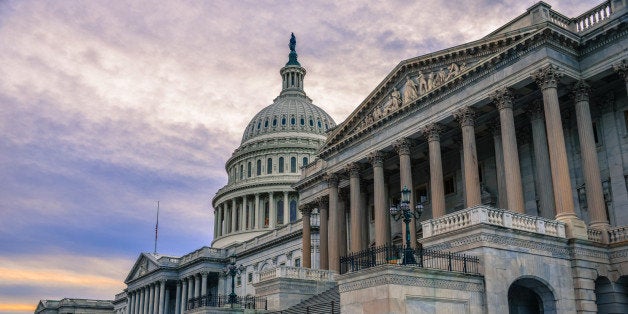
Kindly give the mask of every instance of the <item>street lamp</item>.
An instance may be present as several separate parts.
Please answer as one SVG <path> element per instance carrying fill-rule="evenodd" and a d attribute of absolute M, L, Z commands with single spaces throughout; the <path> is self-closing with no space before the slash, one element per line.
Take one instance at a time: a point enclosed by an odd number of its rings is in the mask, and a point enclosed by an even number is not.
<path fill-rule="evenodd" d="M 397 221 L 402 218 L 406 226 L 406 230 L 405 234 L 406 238 L 406 246 L 404 253 L 403 264 L 416 264 L 413 250 L 411 246 L 411 241 L 410 230 L 409 225 L 412 220 L 412 218 L 419 219 L 422 213 L 423 207 L 421 204 L 417 204 L 413 209 L 409 207 L 410 202 L 411 192 L 405 185 L 401 192 L 401 201 L 398 206 L 394 206 L 394 205 L 390 208 L 390 212 L 393 218 Z"/>
<path fill-rule="evenodd" d="M 231 275 L 232 279 L 231 281 L 232 285 L 231 293 L 229 295 L 228 303 L 230 304 L 233 309 L 233 303 L 237 303 L 237 296 L 235 292 L 235 277 L 237 274 L 242 272 L 246 268 L 242 265 L 238 266 L 236 266 L 236 255 L 234 254 L 230 256 L 230 264 L 224 268 L 223 272 L 227 275 Z"/>

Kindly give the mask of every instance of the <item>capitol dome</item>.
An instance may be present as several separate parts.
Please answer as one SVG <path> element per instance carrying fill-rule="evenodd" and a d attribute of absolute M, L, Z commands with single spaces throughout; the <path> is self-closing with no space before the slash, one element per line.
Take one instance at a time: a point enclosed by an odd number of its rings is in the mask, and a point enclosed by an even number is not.
<path fill-rule="evenodd" d="M 300 169 L 313 161 L 319 148 L 325 143 L 327 131 L 336 126 L 333 119 L 322 109 L 314 104 L 305 92 L 303 83 L 306 70 L 297 62 L 296 40 L 293 34 L 290 41 L 289 61 L 280 71 L 282 78 L 282 90 L 272 103 L 256 114 L 244 130 L 240 146 L 235 150 L 225 165 L 228 175 L 228 184 L 217 191 L 212 202 L 215 212 L 215 236 L 212 247 L 222 248 L 245 241 L 291 224 L 300 222 L 300 213 L 297 209 L 299 195 L 291 186 L 300 179 Z"/>

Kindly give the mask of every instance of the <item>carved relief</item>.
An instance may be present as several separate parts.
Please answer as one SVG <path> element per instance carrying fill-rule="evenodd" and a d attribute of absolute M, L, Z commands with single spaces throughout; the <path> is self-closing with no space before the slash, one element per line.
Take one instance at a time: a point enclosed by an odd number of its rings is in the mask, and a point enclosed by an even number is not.
<path fill-rule="evenodd" d="M 409 77 L 406 77 L 406 82 L 404 88 L 404 95 L 403 104 L 406 105 L 411 102 L 417 99 L 419 96 L 416 85 L 413 80 Z"/>
<path fill-rule="evenodd" d="M 613 69 L 628 83 L 628 60 L 625 59 L 618 63 L 613 65 Z"/>

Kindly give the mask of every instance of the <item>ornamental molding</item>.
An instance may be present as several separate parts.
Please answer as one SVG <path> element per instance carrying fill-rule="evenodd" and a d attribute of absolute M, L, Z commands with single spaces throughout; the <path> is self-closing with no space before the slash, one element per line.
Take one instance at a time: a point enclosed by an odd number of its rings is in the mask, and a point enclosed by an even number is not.
<path fill-rule="evenodd" d="M 345 166 L 345 170 L 348 174 L 349 173 L 350 178 L 359 178 L 360 176 L 360 172 L 361 168 L 359 163 L 355 162 L 354 162 Z"/>
<path fill-rule="evenodd" d="M 493 92 L 494 93 L 489 94 L 489 98 L 494 102 L 499 111 L 506 109 L 513 109 L 514 100 L 514 96 L 513 89 L 509 87 L 498 89 Z"/>
<path fill-rule="evenodd" d="M 589 85 L 583 80 L 578 80 L 572 87 L 571 92 L 571 96 L 574 100 L 576 102 L 589 102 L 589 98 L 591 91 L 591 89 Z"/>
<path fill-rule="evenodd" d="M 476 113 L 474 109 L 470 107 L 464 107 L 459 109 L 454 112 L 454 117 L 459 123 L 461 127 L 469 126 L 474 128 L 475 124 Z"/>
<path fill-rule="evenodd" d="M 614 71 L 618 73 L 619 77 L 620 75 L 628 84 L 628 60 L 626 59 L 624 59 L 617 63 L 612 66 Z"/>
<path fill-rule="evenodd" d="M 409 155 L 412 142 L 409 138 L 401 138 L 393 143 L 393 146 L 396 151 L 400 156 L 403 155 Z"/>
<path fill-rule="evenodd" d="M 383 167 L 383 165 L 384 155 L 382 151 L 377 150 L 368 154 L 367 157 L 369 161 L 373 166 L 374 167 Z"/>
<path fill-rule="evenodd" d="M 351 282 L 339 284 L 339 292 L 343 293 L 357 290 L 361 290 L 373 287 L 385 285 L 392 285 L 413 286 L 455 290 L 473 292 L 484 292 L 484 286 L 479 283 L 449 280 L 438 278 L 429 278 L 410 276 L 407 274 L 379 274 L 381 275 L 370 276 L 364 279 L 358 279 Z"/>
<path fill-rule="evenodd" d="M 560 79 L 563 75 L 562 71 L 558 67 L 551 64 L 549 64 L 532 73 L 531 76 L 540 89 L 543 90 L 550 88 L 557 88 L 559 83 Z"/>
<path fill-rule="evenodd" d="M 443 126 L 438 123 L 433 123 L 426 126 L 421 129 L 421 132 L 428 142 L 436 141 L 440 141 L 440 135 L 443 131 Z"/>

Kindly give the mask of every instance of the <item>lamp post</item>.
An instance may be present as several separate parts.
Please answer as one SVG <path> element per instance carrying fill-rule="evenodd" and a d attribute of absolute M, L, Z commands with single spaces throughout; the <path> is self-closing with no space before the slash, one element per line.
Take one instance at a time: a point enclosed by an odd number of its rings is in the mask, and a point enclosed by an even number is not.
<path fill-rule="evenodd" d="M 412 220 L 412 218 L 419 219 L 422 213 L 423 207 L 421 204 L 417 204 L 414 208 L 410 208 L 409 204 L 410 204 L 411 191 L 405 185 L 401 192 L 401 202 L 397 206 L 393 205 L 390 209 L 390 213 L 396 222 L 402 218 L 406 226 L 406 230 L 405 234 L 406 238 L 406 246 L 404 253 L 403 264 L 416 264 L 413 250 L 411 246 L 411 241 L 410 230 L 409 225 Z"/>
<path fill-rule="evenodd" d="M 245 269 L 241 264 L 238 268 L 238 266 L 236 266 L 236 258 L 235 254 L 234 254 L 230 256 L 230 264 L 223 269 L 224 273 L 228 275 L 231 275 L 232 281 L 231 279 L 232 287 L 231 292 L 229 295 L 228 303 L 230 304 L 233 309 L 233 303 L 237 303 L 237 296 L 235 292 L 235 276 L 239 273 L 240 273 Z"/>

